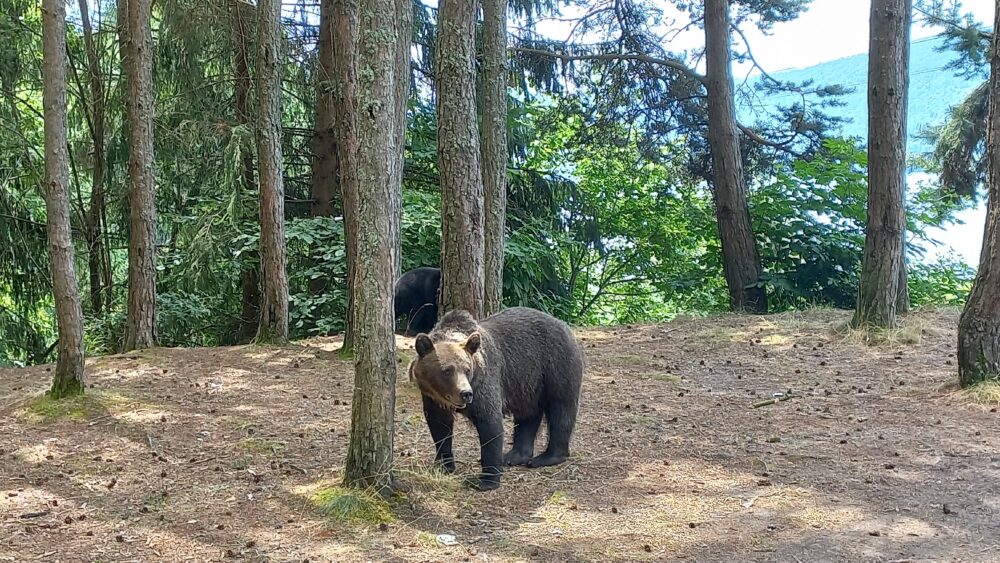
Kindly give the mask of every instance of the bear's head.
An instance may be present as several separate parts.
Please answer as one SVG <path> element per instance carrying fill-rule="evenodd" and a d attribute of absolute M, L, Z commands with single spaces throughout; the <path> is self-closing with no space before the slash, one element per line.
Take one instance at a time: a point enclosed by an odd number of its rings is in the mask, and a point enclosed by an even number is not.
<path fill-rule="evenodd" d="M 469 405 L 474 400 L 472 385 L 476 362 L 476 356 L 480 349 L 481 337 L 480 332 L 473 332 L 462 340 L 447 340 L 434 343 L 426 333 L 417 335 L 415 345 L 418 356 L 409 366 L 409 375 L 411 380 L 415 380 L 422 394 L 445 408 L 461 409 Z"/>

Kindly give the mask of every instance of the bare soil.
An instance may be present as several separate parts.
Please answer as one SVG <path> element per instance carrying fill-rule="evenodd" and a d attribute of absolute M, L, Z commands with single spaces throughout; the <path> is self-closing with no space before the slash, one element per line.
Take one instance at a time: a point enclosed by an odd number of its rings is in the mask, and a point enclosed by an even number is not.
<path fill-rule="evenodd" d="M 395 519 L 387 524 L 330 521 L 309 500 L 319 488 L 337 484 L 349 436 L 352 365 L 336 358 L 337 338 L 318 338 L 279 348 L 164 349 L 89 359 L 89 399 L 67 413 L 34 398 L 49 385 L 50 365 L 0 372 L 0 561 L 728 561 L 1000 561 L 1000 424 L 995 405 L 976 403 L 953 387 L 956 310 L 918 310 L 895 342 L 869 347 L 834 329 L 848 320 L 847 312 L 816 310 L 791 316 L 683 318 L 668 324 L 578 330 L 589 361 L 572 460 L 555 468 L 508 470 L 499 490 L 482 494 L 432 470 L 433 446 L 421 414 L 419 395 L 400 369 L 397 409 L 397 475 L 405 490 L 390 502 Z M 462 422 L 455 442 L 461 473 L 477 472 L 478 446 L 473 428 Z M 791 390 L 792 399 L 754 408 L 756 404 Z M 413 340 L 400 338 L 404 368 Z M 458 545 L 442 545 L 438 534 L 453 534 Z"/>

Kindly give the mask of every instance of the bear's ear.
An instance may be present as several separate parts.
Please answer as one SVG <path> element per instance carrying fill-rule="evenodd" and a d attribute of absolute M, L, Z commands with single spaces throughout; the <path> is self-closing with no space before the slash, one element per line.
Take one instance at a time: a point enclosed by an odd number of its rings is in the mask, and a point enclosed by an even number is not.
<path fill-rule="evenodd" d="M 417 335 L 415 342 L 415 348 L 418 354 L 418 356 L 422 358 L 430 353 L 434 350 L 434 344 L 426 333 L 421 333 Z"/>
<path fill-rule="evenodd" d="M 481 336 L 479 332 L 472 332 L 468 337 L 464 345 L 465 350 L 471 355 L 475 354 L 479 350 L 481 343 Z"/>

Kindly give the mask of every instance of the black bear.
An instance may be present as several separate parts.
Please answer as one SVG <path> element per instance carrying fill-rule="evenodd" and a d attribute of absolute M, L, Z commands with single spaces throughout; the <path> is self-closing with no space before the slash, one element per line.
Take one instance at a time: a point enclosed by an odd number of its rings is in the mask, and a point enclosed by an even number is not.
<path fill-rule="evenodd" d="M 404 332 L 405 336 L 412 336 L 422 332 L 426 333 L 432 330 L 437 321 L 437 297 L 440 284 L 441 271 L 437 268 L 427 267 L 419 267 L 403 274 L 397 281 L 395 285 L 394 310 L 394 319 L 398 320 L 401 316 L 405 315 L 407 320 L 407 326 Z"/>
<path fill-rule="evenodd" d="M 583 352 L 568 326 L 554 317 L 533 309 L 517 307 L 500 312 L 478 323 L 465 311 L 451 311 L 444 315 L 430 334 L 417 334 L 415 345 L 418 356 L 408 367 L 410 379 L 415 380 L 422 394 L 424 412 L 436 450 L 436 459 L 449 473 L 455 470 L 452 442 L 454 412 L 460 413 L 469 419 L 477 430 L 481 446 L 482 476 L 470 483 L 483 491 L 499 487 L 503 464 L 539 467 L 562 463 L 569 455 L 569 446 L 578 411 L 584 366 Z M 546 451 L 534 457 L 534 443 L 543 415 L 547 419 L 549 438 Z M 515 423 L 512 449 L 503 455 L 503 418 L 511 414 Z"/>

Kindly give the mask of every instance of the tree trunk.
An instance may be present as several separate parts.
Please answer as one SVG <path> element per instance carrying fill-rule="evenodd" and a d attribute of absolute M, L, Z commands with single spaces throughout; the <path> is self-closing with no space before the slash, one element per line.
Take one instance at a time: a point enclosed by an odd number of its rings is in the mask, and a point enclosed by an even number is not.
<path fill-rule="evenodd" d="M 507 2 L 503 0 L 484 0 L 483 9 L 482 43 L 483 55 L 482 60 L 480 97 L 482 121 L 481 138 L 482 168 L 485 205 L 484 230 L 484 317 L 500 311 L 503 301 L 504 246 L 505 240 L 507 161 L 507 82 L 508 75 L 507 52 Z"/>
<path fill-rule="evenodd" d="M 909 42 L 911 13 L 911 0 L 872 0 L 870 16 L 870 40 L 868 82 L 869 145 L 868 172 L 869 184 L 866 235 L 857 308 L 852 324 L 856 326 L 879 328 L 896 327 L 900 300 L 899 293 L 904 270 L 905 192 L 906 123 L 908 85 Z"/>
<path fill-rule="evenodd" d="M 338 189 L 338 159 L 333 93 L 335 87 L 334 78 L 333 23 L 333 0 L 320 0 L 320 11 L 316 81 L 316 101 L 314 117 L 314 131 L 312 141 L 312 196 L 311 215 L 333 217 L 337 211 L 336 197 Z"/>
<path fill-rule="evenodd" d="M 905 232 L 904 235 L 904 244 L 903 257 L 901 261 L 899 285 L 897 291 L 897 314 L 903 316 L 909 313 L 910 307 L 910 299 L 908 285 L 908 268 L 905 257 Z"/>
<path fill-rule="evenodd" d="M 48 249 L 53 283 L 53 293 L 57 318 L 58 342 L 58 356 L 56 370 L 50 394 L 54 398 L 84 393 L 84 360 L 82 312 L 76 277 L 70 221 L 68 155 L 67 149 L 66 50 L 66 9 L 64 0 L 44 0 L 43 5 L 43 88 L 45 174 Z"/>
<path fill-rule="evenodd" d="M 711 149 L 714 180 L 713 190 L 723 258 L 723 263 L 732 309 L 737 312 L 767 313 L 767 290 L 759 283 L 762 269 L 747 202 L 745 177 L 735 118 L 731 64 L 729 0 L 705 0 L 706 65 L 709 121 L 708 136 Z"/>
<path fill-rule="evenodd" d="M 396 141 L 399 147 L 398 156 L 399 160 L 398 167 L 392 170 L 400 174 L 400 179 L 392 180 L 402 186 L 402 176 L 404 167 L 406 148 L 407 112 L 412 78 L 411 65 L 411 51 L 413 40 L 413 2 L 395 2 L 399 12 L 398 40 L 395 83 L 396 87 L 395 97 L 397 105 Z M 401 231 L 393 234 L 393 240 L 397 241 L 395 252 L 396 259 L 394 264 L 393 279 L 398 279 L 402 274 L 402 264 Z M 400 205 L 399 216 L 396 226 L 401 228 L 402 220 L 402 205 Z"/>
<path fill-rule="evenodd" d="M 110 266 L 105 263 L 106 252 L 103 243 L 103 218 L 105 206 L 104 183 L 106 164 L 105 139 L 105 102 L 104 87 L 98 58 L 93 38 L 93 30 L 89 15 L 89 8 L 87 0 L 78 0 L 88 66 L 88 80 L 91 98 L 88 110 L 88 121 L 93 147 L 92 185 L 89 206 L 85 219 L 84 231 L 88 249 L 89 278 L 91 310 L 96 316 L 102 312 L 104 302 L 103 287 L 112 283 L 110 279 Z"/>
<path fill-rule="evenodd" d="M 261 236 L 260 241 L 260 256 L 263 286 L 260 320 L 257 337 L 258 342 L 284 343 L 288 338 L 288 288 L 286 274 L 284 223 L 284 197 L 281 134 L 281 84 L 283 65 L 281 54 L 280 0 L 260 0 L 257 7 L 258 15 L 257 35 L 258 39 L 256 88 L 258 104 L 257 139 Z"/>
<path fill-rule="evenodd" d="M 129 270 L 127 312 L 124 347 L 125 351 L 150 347 L 156 345 L 156 224 L 153 128 L 154 100 L 152 86 L 152 73 L 151 0 L 127 0 L 125 32 L 121 42 L 127 88 L 126 109 L 127 113 L 129 154 L 128 175 L 130 206 Z"/>
<path fill-rule="evenodd" d="M 986 149 L 988 180 L 988 211 L 979 267 L 970 295 L 960 319 L 958 335 L 958 361 L 960 382 L 964 387 L 985 381 L 996 381 L 1000 376 L 1000 278 L 1000 183 L 1000 89 L 1000 35 L 994 33 L 991 54 L 990 99 Z M 1000 3 L 996 6 L 994 30 L 1000 22 Z"/>
<path fill-rule="evenodd" d="M 249 67 L 249 50 L 247 44 L 248 33 L 247 28 L 249 20 L 243 12 L 249 8 L 247 4 L 241 0 L 232 0 L 230 7 L 233 27 L 234 61 L 234 97 L 235 113 L 237 122 L 244 125 L 251 125 L 250 99 L 251 81 Z M 252 252 L 243 257 L 241 269 L 241 315 L 239 335 L 239 342 L 249 342 L 255 337 L 259 326 L 261 296 L 260 291 L 259 252 Z M 255 190 L 253 159 L 251 151 L 244 151 L 242 165 L 243 178 L 242 189 L 252 194 Z"/>
<path fill-rule="evenodd" d="M 358 71 L 357 67 L 358 53 L 359 13 L 357 3 L 350 0 L 334 0 L 333 46 L 335 63 L 335 79 L 338 85 L 334 97 L 334 110 L 338 141 L 337 145 L 340 169 L 340 192 L 343 209 L 343 223 L 347 277 L 347 311 L 343 344 L 340 352 L 345 358 L 353 353 L 355 317 L 356 289 L 354 285 L 357 242 L 357 202 L 358 184 Z"/>
<path fill-rule="evenodd" d="M 355 332 L 355 381 L 352 408 L 351 436 L 345 468 L 345 484 L 355 486 L 371 487 L 385 494 L 392 490 L 392 472 L 396 368 L 393 300 L 395 252 L 399 230 L 399 210 L 401 202 L 401 171 L 396 170 L 401 164 L 398 127 L 399 111 L 397 77 L 399 61 L 398 47 L 401 10 L 398 3 L 412 0 L 362 0 L 359 7 L 362 14 L 356 60 L 364 65 L 359 71 L 358 100 L 362 101 L 358 114 L 357 193 L 345 200 L 345 205 L 356 206 L 357 226 L 357 259 L 354 270 L 356 294 Z"/>
<path fill-rule="evenodd" d="M 438 159 L 440 168 L 442 233 L 441 263 L 442 275 L 439 302 L 440 315 L 452 309 L 464 309 L 476 318 L 481 318 L 484 308 L 484 198 L 475 95 L 475 41 L 476 3 L 463 0 L 442 0 L 439 4 L 438 42 L 436 52 L 436 97 L 438 125 Z"/>

